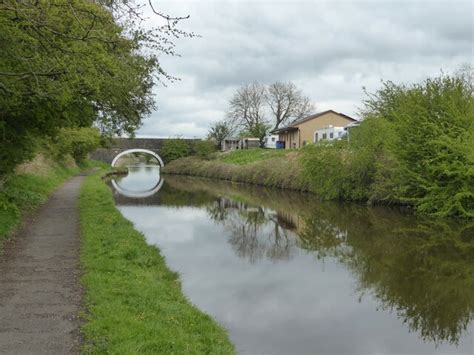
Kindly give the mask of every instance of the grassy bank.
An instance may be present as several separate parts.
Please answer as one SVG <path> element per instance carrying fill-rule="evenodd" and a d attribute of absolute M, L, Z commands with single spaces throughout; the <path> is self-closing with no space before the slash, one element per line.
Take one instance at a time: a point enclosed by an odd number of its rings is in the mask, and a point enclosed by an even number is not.
<path fill-rule="evenodd" d="M 235 352 L 233 346 L 229 341 L 225 331 L 211 318 L 189 303 L 182 293 L 178 275 L 167 268 L 164 259 L 156 248 L 147 245 L 142 234 L 135 230 L 132 224 L 123 217 L 115 207 L 110 189 L 96 176 L 87 177 L 81 192 L 80 201 L 82 240 L 81 260 L 84 272 L 83 281 L 85 288 L 86 321 L 83 327 L 85 352 L 136 354 L 141 353 L 194 354 L 227 354 Z"/>
<path fill-rule="evenodd" d="M 33 161 L 22 165 L 17 168 L 15 173 L 4 176 L 0 182 L 0 243 L 11 235 L 15 229 L 20 223 L 23 216 L 30 213 L 47 200 L 52 192 L 67 179 L 80 170 L 71 159 L 66 159 L 62 162 L 56 162 L 46 158 L 42 155 L 38 155 Z"/>
<path fill-rule="evenodd" d="M 198 157 L 188 157 L 172 161 L 163 168 L 163 172 L 169 174 L 191 175 L 209 178 L 220 179 L 243 183 L 247 183 L 265 186 L 305 191 L 308 191 L 308 184 L 303 178 L 303 173 L 298 152 L 281 150 L 257 149 L 253 150 L 240 150 L 223 153 L 218 153 L 213 156 L 211 160 L 202 159 Z"/>

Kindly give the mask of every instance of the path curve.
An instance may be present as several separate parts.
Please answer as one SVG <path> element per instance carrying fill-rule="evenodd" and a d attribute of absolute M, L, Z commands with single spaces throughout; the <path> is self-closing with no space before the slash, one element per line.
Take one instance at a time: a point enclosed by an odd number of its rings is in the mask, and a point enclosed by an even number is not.
<path fill-rule="evenodd" d="M 0 256 L 0 354 L 63 354 L 78 353 L 80 349 L 79 322 L 78 315 L 81 305 L 81 291 L 79 283 L 79 255 L 80 245 L 79 214 L 77 205 L 79 192 L 83 176 L 76 176 L 60 187 L 10 243 L 5 244 L 5 250 Z"/>

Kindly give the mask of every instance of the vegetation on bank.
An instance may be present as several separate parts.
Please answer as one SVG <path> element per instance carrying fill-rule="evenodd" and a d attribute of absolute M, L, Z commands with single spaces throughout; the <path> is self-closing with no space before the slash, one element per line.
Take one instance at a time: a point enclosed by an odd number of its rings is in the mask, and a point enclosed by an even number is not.
<path fill-rule="evenodd" d="M 305 176 L 311 183 L 311 190 L 323 198 L 365 201 L 370 203 L 401 204 L 413 206 L 417 213 L 442 217 L 474 217 L 474 83 L 471 69 L 467 68 L 454 76 L 442 75 L 414 85 L 399 85 L 389 82 L 384 83 L 383 87 L 365 101 L 364 122 L 351 132 L 349 141 L 309 146 L 302 153 Z"/>
<path fill-rule="evenodd" d="M 39 154 L 31 163 L 21 165 L 18 169 L 16 174 L 11 174 L 4 178 L 0 183 L 0 241 L 8 237 L 20 222 L 23 215 L 32 211 L 47 200 L 53 190 L 75 173 L 80 170 L 69 157 L 69 161 L 58 163 Z"/>
<path fill-rule="evenodd" d="M 281 188 L 304 191 L 309 190 L 309 183 L 304 179 L 303 172 L 303 168 L 299 158 L 299 152 L 290 151 L 272 151 L 264 149 L 257 149 L 253 150 L 240 150 L 224 153 L 219 153 L 213 156 L 212 159 L 203 159 L 199 157 L 187 157 L 172 161 L 163 168 L 162 172 L 166 174 L 176 174 L 197 176 L 216 179 L 220 179 L 243 183 L 247 183 L 271 187 Z"/>
<path fill-rule="evenodd" d="M 85 321 L 82 330 L 85 340 L 84 351 L 95 353 L 113 353 L 134 354 L 149 353 L 224 354 L 235 353 L 225 331 L 214 320 L 189 303 L 182 293 L 177 273 L 170 271 L 167 267 L 164 259 L 156 248 L 147 245 L 142 234 L 136 231 L 131 223 L 125 219 L 115 207 L 110 189 L 95 175 L 87 178 L 81 191 L 80 200 L 80 208 L 82 239 L 81 261 L 84 273 L 82 281 L 85 287 L 85 304 L 86 308 Z"/>
<path fill-rule="evenodd" d="M 164 160 L 165 163 L 178 159 L 185 157 L 192 156 L 197 156 L 205 159 L 209 158 L 212 153 L 216 152 L 217 148 L 216 144 L 212 141 L 208 140 L 187 140 L 179 138 L 174 138 L 165 140 L 160 150 L 160 155 Z"/>

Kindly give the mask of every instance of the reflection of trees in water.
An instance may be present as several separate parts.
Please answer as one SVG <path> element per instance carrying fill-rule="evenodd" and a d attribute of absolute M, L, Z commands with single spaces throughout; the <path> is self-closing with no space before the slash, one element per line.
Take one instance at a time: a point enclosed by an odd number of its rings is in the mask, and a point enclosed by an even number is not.
<path fill-rule="evenodd" d="M 458 221 L 424 220 L 386 208 L 373 208 L 352 204 L 345 205 L 315 202 L 305 194 L 291 193 L 203 180 L 199 180 L 193 185 L 193 179 L 178 179 L 172 184 L 179 185 L 179 194 L 172 194 L 185 205 L 196 199 L 194 195 L 206 193 L 209 216 L 218 223 L 224 225 L 230 234 L 230 242 L 238 255 L 255 261 L 261 258 L 284 259 L 289 258 L 296 245 L 312 252 L 318 257 L 334 257 L 349 268 L 357 278 L 360 295 L 369 294 L 379 301 L 382 309 L 390 309 L 425 341 L 457 343 L 474 317 L 474 223 L 466 224 Z"/>
<path fill-rule="evenodd" d="M 473 232 L 472 225 L 462 227 L 460 223 L 424 221 L 411 217 L 374 210 L 370 212 L 362 208 L 349 208 L 345 213 L 341 213 L 341 208 L 331 209 L 314 207 L 310 215 L 305 218 L 305 227 L 300 235 L 302 247 L 315 251 L 320 256 L 330 255 L 338 258 L 353 271 L 359 280 L 359 291 L 363 294 L 367 290 L 381 302 L 382 308 L 394 311 L 409 327 L 411 331 L 418 332 L 423 340 L 438 343 L 447 342 L 456 344 L 474 317 L 474 239 L 465 235 Z M 342 239 L 335 231 L 348 231 Z"/>
<path fill-rule="evenodd" d="M 253 207 L 243 203 L 224 198 L 220 199 L 207 208 L 209 216 L 215 221 L 224 225 L 229 234 L 229 241 L 235 251 L 239 257 L 247 258 L 252 263 L 263 258 L 268 258 L 272 260 L 289 259 L 291 247 L 295 244 L 295 236 L 289 234 L 289 229 L 280 225 L 281 217 L 279 218 L 277 212 L 259 207 Z"/>

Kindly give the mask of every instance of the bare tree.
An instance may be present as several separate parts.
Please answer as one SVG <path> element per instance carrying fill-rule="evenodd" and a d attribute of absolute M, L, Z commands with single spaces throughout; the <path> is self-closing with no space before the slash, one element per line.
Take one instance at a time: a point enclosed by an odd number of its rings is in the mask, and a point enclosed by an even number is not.
<path fill-rule="evenodd" d="M 289 82 L 285 83 L 281 82 L 275 82 L 269 86 L 266 95 L 266 101 L 273 115 L 275 124 L 274 129 L 278 128 L 289 123 L 294 120 L 302 118 L 310 113 L 314 112 L 315 108 L 308 97 L 303 95 L 302 91 L 296 87 L 293 83 Z"/>
<path fill-rule="evenodd" d="M 229 109 L 227 113 L 227 120 L 233 124 L 240 132 L 246 132 L 249 134 L 259 138 L 261 146 L 263 146 L 266 131 L 269 127 L 268 121 L 265 114 L 266 94 L 266 89 L 264 85 L 256 82 L 249 84 L 247 84 L 239 88 L 230 101 L 229 105 Z"/>
<path fill-rule="evenodd" d="M 235 124 L 239 129 L 249 131 L 254 131 L 259 125 L 268 123 L 265 114 L 264 105 L 265 107 L 266 91 L 265 86 L 259 83 L 255 82 L 250 84 L 247 84 L 239 88 L 230 101 L 229 108 L 227 115 L 227 119 Z"/>

